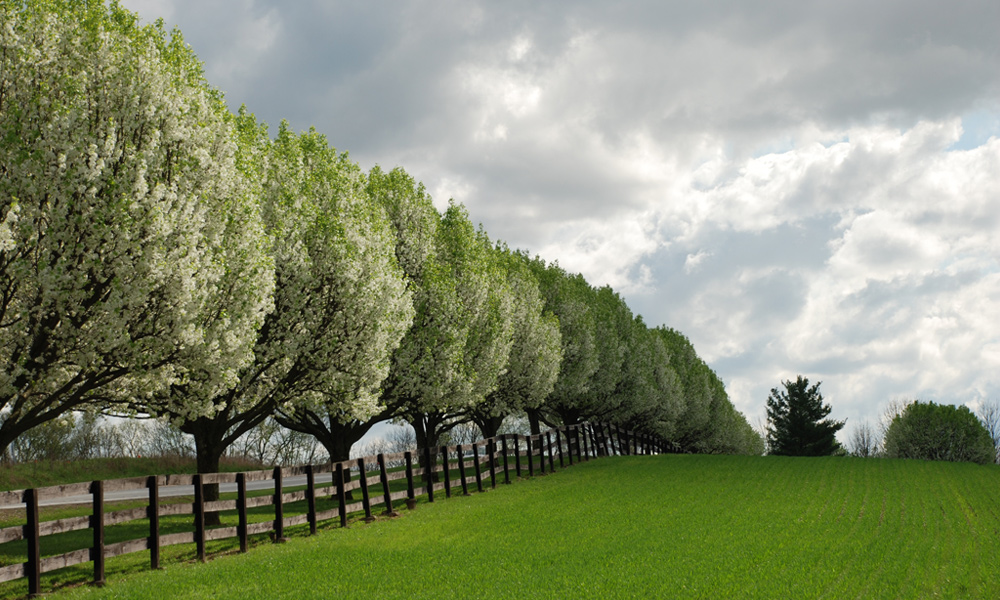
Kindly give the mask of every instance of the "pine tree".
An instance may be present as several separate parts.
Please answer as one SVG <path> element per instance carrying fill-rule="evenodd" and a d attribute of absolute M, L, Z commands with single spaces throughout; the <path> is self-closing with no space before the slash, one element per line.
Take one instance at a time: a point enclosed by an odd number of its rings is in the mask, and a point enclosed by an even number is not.
<path fill-rule="evenodd" d="M 770 454 L 792 456 L 826 456 L 834 454 L 841 448 L 835 437 L 836 432 L 843 428 L 845 421 L 834 421 L 826 418 L 832 410 L 830 406 L 823 404 L 823 398 L 818 390 L 820 382 L 810 387 L 808 379 L 798 376 L 796 381 L 783 381 L 785 390 L 773 388 L 767 402 L 768 428 L 767 435 Z"/>

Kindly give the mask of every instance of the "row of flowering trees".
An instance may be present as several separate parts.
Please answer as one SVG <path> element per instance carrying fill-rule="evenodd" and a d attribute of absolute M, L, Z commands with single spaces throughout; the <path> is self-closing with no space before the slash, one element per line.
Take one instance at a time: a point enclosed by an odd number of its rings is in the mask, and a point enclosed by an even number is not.
<path fill-rule="evenodd" d="M 400 418 L 413 424 L 420 445 L 432 444 L 455 423 L 475 422 L 487 436 L 496 432 L 504 417 L 527 412 L 534 426 L 601 419 L 659 435 L 696 451 L 759 452 L 760 439 L 728 400 L 723 385 L 682 335 L 671 329 L 648 328 L 613 291 L 489 239 L 458 203 L 439 214 L 423 187 L 402 170 L 364 172 L 314 131 L 296 134 L 283 123 L 274 136 L 246 110 L 232 114 L 177 30 L 170 35 L 117 5 L 83 0 L 33 0 L 3 4 L 0 37 L 0 428 L 0 453 L 25 431 L 76 410 L 164 417 L 194 437 L 199 471 L 214 472 L 227 446 L 268 417 L 318 438 L 334 459 L 346 459 L 350 446 L 378 420 Z"/>

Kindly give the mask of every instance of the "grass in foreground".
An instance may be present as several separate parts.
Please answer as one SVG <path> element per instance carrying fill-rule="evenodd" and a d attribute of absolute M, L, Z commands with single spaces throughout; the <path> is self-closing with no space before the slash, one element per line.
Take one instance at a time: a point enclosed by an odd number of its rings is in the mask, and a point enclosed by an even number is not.
<path fill-rule="evenodd" d="M 332 530 L 281 545 L 264 545 L 243 556 L 225 556 L 201 566 L 171 564 L 164 570 L 109 579 L 108 587 L 67 590 L 59 598 L 325 598 L 337 596 L 395 598 L 595 598 L 646 597 L 701 598 L 1000 598 L 1000 509 L 995 499 L 1000 483 L 1000 468 L 975 465 L 886 460 L 663 456 L 603 459 L 491 492 L 426 504 L 396 520 Z"/>

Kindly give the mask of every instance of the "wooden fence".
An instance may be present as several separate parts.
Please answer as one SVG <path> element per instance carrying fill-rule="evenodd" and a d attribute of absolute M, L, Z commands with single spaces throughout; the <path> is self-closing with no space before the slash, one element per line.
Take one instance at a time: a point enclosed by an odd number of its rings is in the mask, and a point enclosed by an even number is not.
<path fill-rule="evenodd" d="M 366 521 L 374 520 L 373 509 L 381 506 L 383 514 L 395 516 L 395 507 L 402 501 L 412 510 L 419 495 L 434 503 L 436 493 L 443 491 L 447 497 L 459 490 L 465 495 L 527 476 L 551 472 L 593 458 L 612 455 L 654 454 L 679 451 L 677 447 L 655 442 L 652 438 L 603 424 L 585 424 L 553 429 L 536 436 L 503 435 L 466 445 L 444 446 L 393 454 L 380 454 L 332 464 L 285 467 L 250 472 L 155 476 L 88 482 L 0 493 L 0 506 L 24 503 L 27 524 L 0 529 L 0 544 L 27 540 L 26 562 L 0 567 L 0 583 L 27 577 L 29 596 L 40 595 L 42 573 L 93 561 L 93 584 L 104 584 L 106 558 L 149 550 L 150 569 L 160 568 L 160 549 L 177 544 L 195 544 L 197 559 L 205 561 L 207 541 L 238 537 L 240 552 L 246 552 L 250 535 L 269 533 L 274 541 L 285 541 L 285 528 L 308 523 L 311 535 L 316 533 L 317 523 L 333 520 L 345 527 L 351 513 L 363 513 Z M 39 501 L 89 494 L 92 514 L 41 522 Z M 86 529 L 93 533 L 91 546 L 43 558 L 42 545 L 45 536 Z M 112 491 L 143 490 L 149 501 L 146 507 L 106 512 L 104 496 Z M 148 519 L 148 536 L 105 544 L 105 527 Z M 161 501 L 160 488 L 178 485 L 193 485 L 193 502 L 170 503 Z M 161 533 L 161 516 L 192 515 L 193 530 L 174 533 Z M 205 488 L 213 484 L 236 484 L 236 499 L 205 501 Z M 206 527 L 207 514 L 236 511 L 237 526 Z M 273 519 L 249 523 L 250 509 L 273 505 Z M 273 492 L 255 496 L 248 494 L 247 483 L 272 481 Z M 285 479 L 305 475 L 305 489 L 286 492 Z M 285 516 L 285 505 L 305 501 L 306 513 Z M 318 487 L 316 478 L 329 472 L 330 485 Z M 333 508 L 317 510 L 317 500 L 324 499 Z M 405 489 L 392 490 L 391 482 L 405 480 Z M 360 490 L 360 502 L 353 499 L 353 491 Z"/>

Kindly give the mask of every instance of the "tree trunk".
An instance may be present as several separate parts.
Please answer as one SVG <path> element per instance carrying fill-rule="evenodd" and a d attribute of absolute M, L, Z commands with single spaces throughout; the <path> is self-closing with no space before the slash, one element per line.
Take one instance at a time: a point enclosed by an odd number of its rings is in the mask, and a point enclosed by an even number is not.
<path fill-rule="evenodd" d="M 540 424 L 540 416 L 537 410 L 526 410 L 529 420 L 529 422 L 531 435 L 538 435 L 541 433 Z"/>
<path fill-rule="evenodd" d="M 339 422 L 339 416 L 328 412 L 325 418 L 313 411 L 300 411 L 290 414 L 278 412 L 274 417 L 279 424 L 289 429 L 311 435 L 316 438 L 329 454 L 332 464 L 349 460 L 351 447 L 367 433 L 377 422 L 391 418 L 393 412 L 388 409 L 370 420 L 362 422 L 355 420 L 344 423 Z M 353 500 L 353 491 L 347 491 L 346 500 Z M 339 484 L 334 473 L 334 486 Z"/>
<path fill-rule="evenodd" d="M 474 419 L 475 423 L 480 429 L 484 438 L 489 438 L 496 437 L 501 426 L 502 426 L 504 419 L 503 417 L 485 417 L 481 419 Z"/>
<path fill-rule="evenodd" d="M 224 430 L 221 435 L 215 435 L 215 428 L 200 422 L 187 430 L 194 436 L 196 453 L 196 465 L 198 474 L 219 473 L 221 458 L 225 448 L 223 444 Z M 203 497 L 205 502 L 211 502 L 219 500 L 220 493 L 218 484 L 206 484 L 203 489 Z M 217 526 L 221 524 L 218 512 L 210 512 L 205 514 L 205 526 Z"/>
<path fill-rule="evenodd" d="M 332 463 L 344 462 L 350 460 L 350 452 L 354 443 L 361 439 L 374 424 L 370 422 L 346 425 L 330 420 L 328 426 L 322 434 L 316 437 L 328 452 Z M 345 500 L 354 501 L 353 490 L 348 490 L 345 494 Z M 333 485 L 339 485 L 335 471 Z"/>
<path fill-rule="evenodd" d="M 582 413 L 576 409 L 556 409 L 556 412 L 562 421 L 563 425 L 569 426 L 573 425 L 577 425 L 583 422 Z"/>
<path fill-rule="evenodd" d="M 440 427 L 444 420 L 444 415 L 440 413 L 422 413 L 414 415 L 409 415 L 405 417 L 414 429 L 418 452 L 422 480 L 426 482 L 425 470 L 426 466 L 424 448 L 430 448 L 432 460 L 436 455 L 440 436 Z M 438 481 L 438 475 L 434 474 L 434 480 Z"/>

